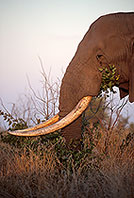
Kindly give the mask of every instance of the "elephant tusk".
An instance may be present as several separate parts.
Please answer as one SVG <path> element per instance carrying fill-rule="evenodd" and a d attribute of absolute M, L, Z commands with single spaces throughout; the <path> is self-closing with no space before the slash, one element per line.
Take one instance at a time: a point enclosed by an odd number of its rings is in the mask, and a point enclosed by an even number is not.
<path fill-rule="evenodd" d="M 46 127 L 55 123 L 59 120 L 59 116 L 57 113 L 56 115 L 48 120 L 33 127 L 27 128 L 28 129 L 23 129 L 23 132 L 32 131 L 42 128 Z"/>
<path fill-rule="evenodd" d="M 26 130 L 9 131 L 8 133 L 13 135 L 20 136 L 36 136 L 48 134 L 60 129 L 61 129 L 66 126 L 70 124 L 80 116 L 87 107 L 92 98 L 92 96 L 85 96 L 87 97 L 83 97 L 72 111 L 59 121 L 58 122 L 44 128 L 42 128 L 35 130 L 30 130 L 32 131 Z M 33 128 L 35 129 L 34 126 Z"/>

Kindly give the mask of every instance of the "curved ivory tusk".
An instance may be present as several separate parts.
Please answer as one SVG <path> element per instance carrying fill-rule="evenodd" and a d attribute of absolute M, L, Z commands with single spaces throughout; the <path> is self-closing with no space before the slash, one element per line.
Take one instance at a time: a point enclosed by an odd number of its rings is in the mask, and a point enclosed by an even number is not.
<path fill-rule="evenodd" d="M 24 129 L 23 128 L 23 132 L 32 131 L 42 128 L 46 127 L 55 123 L 59 120 L 59 116 L 57 113 L 56 115 L 48 120 L 33 127 L 28 128 Z"/>
<path fill-rule="evenodd" d="M 32 131 L 34 130 L 28 131 L 23 130 L 11 131 L 7 133 L 18 136 L 35 136 L 48 134 L 55 131 L 60 129 L 68 125 L 78 118 L 83 112 L 87 107 L 92 98 L 92 96 L 87 96 L 82 98 L 74 109 L 62 119 L 56 123 L 47 127 L 36 130 Z"/>

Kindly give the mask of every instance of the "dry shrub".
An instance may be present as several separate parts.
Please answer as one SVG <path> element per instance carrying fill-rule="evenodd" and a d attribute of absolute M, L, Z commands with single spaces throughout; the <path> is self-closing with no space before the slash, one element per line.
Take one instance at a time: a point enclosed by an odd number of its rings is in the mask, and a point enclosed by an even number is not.
<path fill-rule="evenodd" d="M 133 197 L 134 195 L 134 146 L 134 138 L 132 138 L 128 144 L 126 140 L 130 133 L 130 131 L 126 129 L 127 130 L 121 130 L 116 128 L 115 130 L 109 131 L 108 130 L 109 133 L 106 138 L 107 139 L 105 145 L 106 156 L 102 162 L 101 167 L 102 171 L 109 177 L 109 181 L 111 182 L 111 187 L 113 188 L 113 192 L 115 195 L 119 195 L 121 197 Z M 120 194 L 118 192 L 119 190 Z"/>
<path fill-rule="evenodd" d="M 105 186 L 106 185 L 101 184 L 104 191 L 109 191 L 109 197 L 130 197 L 134 197 L 134 132 L 129 129 L 124 129 L 119 125 L 112 130 L 106 130 L 106 128 L 99 128 L 99 134 L 98 136 L 96 129 L 87 128 L 90 138 L 90 142 L 87 137 L 86 140 L 88 144 L 89 144 L 92 139 L 93 144 L 95 145 L 92 153 L 95 157 L 95 159 L 100 159 L 98 164 L 97 162 L 98 169 L 102 174 L 104 176 L 104 180 L 102 182 L 106 179 L 107 181 L 107 185 Z M 111 196 L 110 195 L 111 192 Z"/>
<path fill-rule="evenodd" d="M 49 185 L 49 181 L 53 180 L 53 176 L 55 178 L 58 173 L 58 168 L 56 164 L 57 164 L 55 156 L 53 152 L 44 151 L 41 156 L 39 148 L 36 154 L 31 150 L 28 151 L 28 155 L 26 149 L 20 152 L 20 151 L 16 149 L 13 151 L 11 147 L 9 145 L 1 144 L 0 157 L 0 178 L 1 176 L 0 183 L 0 196 L 3 197 L 7 194 L 11 195 L 14 197 L 42 197 L 38 195 L 44 186 L 46 190 L 46 192 Z"/>

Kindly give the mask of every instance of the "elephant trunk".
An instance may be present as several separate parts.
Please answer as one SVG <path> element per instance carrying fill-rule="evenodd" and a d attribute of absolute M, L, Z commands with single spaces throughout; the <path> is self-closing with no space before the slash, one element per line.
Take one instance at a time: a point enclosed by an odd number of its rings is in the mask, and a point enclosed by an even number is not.
<path fill-rule="evenodd" d="M 67 69 L 63 78 L 60 91 L 59 108 L 60 111 L 59 115 L 60 119 L 61 119 L 67 115 L 76 105 L 82 98 L 88 96 L 91 98 L 97 95 L 99 91 L 101 82 L 101 78 L 99 70 L 96 67 L 94 57 L 93 58 L 88 56 L 86 51 L 83 56 L 83 50 L 82 43 L 81 43 L 74 57 L 70 63 Z M 72 123 L 68 126 L 63 129 L 63 135 L 65 138 L 68 143 L 71 139 L 81 139 L 82 115 Z"/>
<path fill-rule="evenodd" d="M 75 86 L 74 84 L 75 80 L 73 79 L 74 77 L 74 75 L 69 74 L 68 71 L 67 71 L 64 76 L 64 78 L 63 78 L 60 92 L 59 105 L 59 119 L 62 120 L 76 105 L 79 100 L 78 97 L 78 91 Z M 82 120 L 82 116 L 80 115 L 76 120 L 69 125 L 62 129 L 62 134 L 63 136 L 66 140 L 67 144 L 69 143 L 71 139 L 73 139 L 77 140 L 81 138 L 81 132 Z"/>

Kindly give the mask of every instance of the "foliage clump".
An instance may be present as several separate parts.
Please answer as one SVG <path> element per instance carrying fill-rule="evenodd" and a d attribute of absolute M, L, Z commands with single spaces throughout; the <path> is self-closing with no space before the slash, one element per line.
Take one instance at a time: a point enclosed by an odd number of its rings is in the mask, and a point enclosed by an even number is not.
<path fill-rule="evenodd" d="M 14 131 L 12 130 L 23 129 L 28 128 L 27 123 L 24 119 L 20 118 L 15 118 L 9 113 L 3 112 L 5 111 L 0 110 L 0 116 L 2 116 L 5 122 L 6 121 L 8 123 L 9 129 L 8 130 Z"/>
<path fill-rule="evenodd" d="M 102 92 L 105 92 L 107 95 L 108 98 L 109 94 L 108 96 L 109 91 L 107 90 L 109 90 L 114 93 L 116 93 L 116 91 L 112 88 L 115 86 L 117 86 L 118 88 L 119 84 L 119 80 L 120 76 L 117 72 L 117 70 L 115 66 L 114 65 L 110 65 L 107 67 L 99 68 L 99 70 L 102 74 L 102 80 L 100 90 L 99 96 L 102 96 Z"/>

